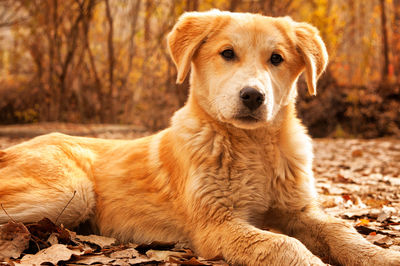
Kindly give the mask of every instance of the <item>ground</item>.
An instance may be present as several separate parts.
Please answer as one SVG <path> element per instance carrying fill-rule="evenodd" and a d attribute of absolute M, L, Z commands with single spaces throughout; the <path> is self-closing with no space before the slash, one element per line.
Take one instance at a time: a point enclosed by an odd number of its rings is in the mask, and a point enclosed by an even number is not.
<path fill-rule="evenodd" d="M 314 149 L 315 153 L 314 168 L 317 189 L 320 195 L 321 206 L 330 214 L 347 220 L 353 224 L 357 230 L 373 243 L 380 246 L 400 251 L 400 140 L 390 139 L 375 139 L 371 140 L 353 139 L 314 139 Z M 73 232 L 69 232 L 68 243 L 63 243 L 60 232 L 65 229 L 46 224 L 46 230 L 52 228 L 47 236 L 55 232 L 54 242 L 50 242 L 50 237 L 41 244 L 48 249 L 43 249 L 41 254 L 33 255 L 27 255 L 25 262 L 36 260 L 58 264 L 61 260 L 71 265 L 86 265 L 95 263 L 121 265 L 135 265 L 142 263 L 157 265 L 174 265 L 178 264 L 195 265 L 226 265 L 222 260 L 208 261 L 198 258 L 190 251 L 172 243 L 156 243 L 146 246 L 128 245 L 117 245 L 108 246 L 110 239 L 97 240 L 89 239 L 83 240 L 83 236 L 76 236 Z M 46 132 L 57 131 L 75 135 L 83 135 L 107 138 L 133 138 L 150 134 L 142 128 L 131 126 L 101 125 L 81 125 L 56 123 L 24 126 L 0 126 L 0 150 Z M 49 254 L 66 254 L 61 258 L 43 258 L 45 252 Z M 30 233 L 34 235 L 34 230 L 28 226 Z M 0 231 L 0 248 L 1 246 L 1 229 Z M 17 263 L 21 260 L 12 260 Z"/>

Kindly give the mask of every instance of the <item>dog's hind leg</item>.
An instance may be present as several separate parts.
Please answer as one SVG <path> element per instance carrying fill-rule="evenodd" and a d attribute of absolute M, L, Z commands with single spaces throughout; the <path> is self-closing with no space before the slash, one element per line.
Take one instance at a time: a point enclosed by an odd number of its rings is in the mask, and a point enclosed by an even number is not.
<path fill-rule="evenodd" d="M 83 169 L 77 166 L 76 162 L 55 147 L 43 147 L 44 151 L 40 152 L 7 150 L 0 153 L 0 202 L 5 210 L 0 210 L 0 224 L 6 223 L 11 218 L 17 221 L 26 223 L 35 222 L 45 217 L 59 224 L 63 224 L 67 227 L 75 227 L 80 223 L 88 219 L 94 211 L 95 201 L 95 196 L 92 183 Z M 61 213 L 65 207 L 65 212 Z"/>

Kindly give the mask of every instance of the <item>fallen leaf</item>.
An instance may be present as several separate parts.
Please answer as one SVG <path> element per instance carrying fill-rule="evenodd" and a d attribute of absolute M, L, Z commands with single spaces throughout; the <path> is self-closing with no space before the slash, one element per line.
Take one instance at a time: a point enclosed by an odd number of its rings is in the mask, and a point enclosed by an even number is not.
<path fill-rule="evenodd" d="M 113 258 L 111 258 L 101 254 L 96 254 L 94 255 L 90 255 L 82 256 L 78 259 L 74 261 L 74 263 L 81 264 L 91 265 L 92 264 L 107 264 L 112 262 L 116 260 Z"/>
<path fill-rule="evenodd" d="M 90 235 L 86 236 L 82 235 L 76 235 L 75 238 L 76 239 L 83 242 L 86 242 L 97 245 L 98 246 L 102 249 L 107 246 L 109 246 L 113 244 L 115 244 L 116 240 L 117 239 L 109 237 L 94 235 Z"/>
<path fill-rule="evenodd" d="M 164 265 L 162 264 L 161 264 L 157 261 L 151 260 L 147 258 L 139 257 L 141 258 L 123 259 L 118 259 L 111 263 L 111 265 L 125 266 L 134 265 Z"/>
<path fill-rule="evenodd" d="M 361 157 L 363 155 L 363 151 L 360 149 L 356 149 L 351 152 L 352 157 Z"/>
<path fill-rule="evenodd" d="M 212 265 L 212 264 L 206 261 L 201 261 L 193 257 L 188 260 L 182 258 L 176 257 L 170 257 L 169 260 L 169 262 L 174 263 L 185 265 Z"/>
<path fill-rule="evenodd" d="M 376 234 L 374 235 L 370 234 L 365 238 L 369 241 L 374 244 L 376 244 L 380 246 L 389 247 L 393 242 L 391 238 L 389 236 L 380 234 Z"/>
<path fill-rule="evenodd" d="M 40 265 L 43 263 L 50 263 L 56 265 L 61 261 L 67 261 L 71 259 L 72 255 L 82 255 L 83 253 L 82 251 L 69 249 L 66 245 L 58 244 L 57 244 L 50 246 L 50 247 L 40 251 L 34 255 L 29 254 L 24 256 L 21 260 L 21 263 L 26 264 L 36 265 Z"/>
<path fill-rule="evenodd" d="M 71 240 L 70 231 L 61 226 L 55 225 L 51 220 L 47 218 L 43 218 L 43 219 L 36 223 L 31 223 L 26 226 L 31 234 L 32 235 L 38 239 L 42 240 L 45 244 L 47 242 L 50 236 L 50 235 L 54 233 L 57 238 L 57 242 L 60 243 L 64 244 L 68 244 Z M 55 240 L 53 236 L 51 240 L 55 244 Z"/>
<path fill-rule="evenodd" d="M 377 231 L 368 227 L 364 226 L 360 225 L 362 226 L 356 226 L 356 230 L 360 233 L 366 235 L 372 235 L 371 233 L 375 232 Z"/>
<path fill-rule="evenodd" d="M 51 244 L 49 245 L 59 244 L 57 235 L 56 233 L 52 233 L 49 237 L 47 241 Z"/>
<path fill-rule="evenodd" d="M 168 250 L 174 248 L 176 243 L 174 242 L 168 242 L 154 241 L 149 244 L 142 244 L 137 246 L 136 249 L 137 250 L 142 254 L 144 254 L 149 250 L 151 249 L 156 250 Z"/>
<path fill-rule="evenodd" d="M 370 210 L 367 208 L 354 208 L 346 210 L 343 211 L 341 216 L 344 218 L 349 219 L 353 219 L 362 218 L 366 216 L 370 213 Z"/>
<path fill-rule="evenodd" d="M 332 196 L 324 195 L 320 195 L 320 205 L 324 208 L 330 208 L 338 206 L 339 204 L 343 204 L 343 198 L 338 196 Z"/>
<path fill-rule="evenodd" d="M 351 177 L 351 171 L 347 170 L 340 169 L 339 174 L 338 172 L 336 181 L 342 183 L 354 183 L 354 182 Z"/>
<path fill-rule="evenodd" d="M 342 198 L 346 201 L 350 201 L 351 200 L 351 196 L 347 194 L 344 194 L 343 196 L 342 194 Z"/>
<path fill-rule="evenodd" d="M 121 251 L 116 251 L 110 254 L 110 257 L 115 259 L 124 258 L 131 258 L 140 257 L 141 255 L 136 249 L 132 248 L 127 248 L 129 249 L 119 250 Z"/>
<path fill-rule="evenodd" d="M 367 226 L 368 225 L 370 221 L 367 219 L 360 219 L 358 223 L 357 222 L 356 226 Z"/>
<path fill-rule="evenodd" d="M 18 258 L 25 249 L 29 247 L 30 234 L 28 230 L 22 223 L 18 223 L 10 220 L 7 224 L 0 226 L 0 260 L 11 258 Z"/>
<path fill-rule="evenodd" d="M 150 258 L 157 261 L 168 261 L 168 258 L 172 256 L 177 257 L 183 257 L 181 256 L 185 253 L 181 252 L 180 252 L 165 250 L 150 250 L 146 252 L 146 255 Z"/>
<path fill-rule="evenodd" d="M 73 242 L 75 246 L 68 245 L 67 247 L 74 247 L 71 249 L 78 249 L 86 255 L 87 254 L 93 254 L 94 250 L 90 245 L 86 243 L 74 242 Z"/>
<path fill-rule="evenodd" d="M 388 220 L 396 210 L 393 208 L 385 206 L 383 206 L 383 207 L 377 218 L 378 223 L 379 222 L 382 222 Z"/>

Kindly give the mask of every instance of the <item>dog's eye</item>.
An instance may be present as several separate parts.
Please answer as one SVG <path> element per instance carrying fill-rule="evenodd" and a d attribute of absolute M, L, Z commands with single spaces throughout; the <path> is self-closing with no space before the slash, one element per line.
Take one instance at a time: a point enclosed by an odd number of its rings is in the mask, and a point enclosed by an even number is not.
<path fill-rule="evenodd" d="M 270 61 L 273 65 L 278 66 L 282 61 L 283 63 L 283 59 L 281 55 L 275 53 L 271 55 Z"/>
<path fill-rule="evenodd" d="M 231 49 L 227 49 L 221 52 L 221 56 L 226 60 L 233 60 L 235 58 L 235 54 L 233 50 Z"/>

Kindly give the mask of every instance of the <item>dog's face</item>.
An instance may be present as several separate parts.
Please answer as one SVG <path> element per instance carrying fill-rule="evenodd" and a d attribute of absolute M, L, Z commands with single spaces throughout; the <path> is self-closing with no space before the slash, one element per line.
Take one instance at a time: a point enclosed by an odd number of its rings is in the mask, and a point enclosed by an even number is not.
<path fill-rule="evenodd" d="M 202 13 L 195 12 L 187 13 L 182 16 L 168 37 L 169 48 L 173 59 L 178 69 L 178 82 L 182 82 L 185 78 L 192 62 L 192 94 L 204 110 L 221 121 L 229 123 L 237 127 L 250 129 L 259 127 L 274 121 L 282 108 L 294 100 L 296 96 L 295 84 L 300 73 L 305 69 L 307 73 L 307 81 L 310 93 L 315 94 L 316 80 L 324 69 L 327 61 L 327 52 L 315 28 L 305 23 L 297 23 L 288 18 L 274 18 L 245 13 L 233 13 L 214 10 Z"/>

